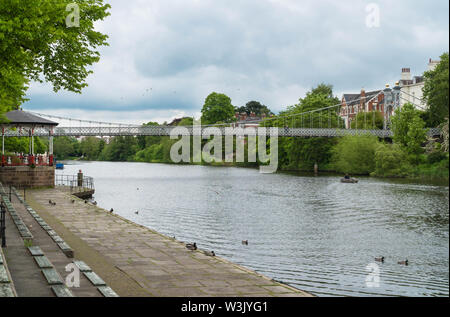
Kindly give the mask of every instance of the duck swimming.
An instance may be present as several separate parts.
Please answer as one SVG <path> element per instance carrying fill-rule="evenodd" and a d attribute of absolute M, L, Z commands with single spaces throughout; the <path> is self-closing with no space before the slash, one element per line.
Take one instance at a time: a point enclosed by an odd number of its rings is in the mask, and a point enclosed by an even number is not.
<path fill-rule="evenodd" d="M 377 257 L 376 256 L 375 261 L 380 262 L 382 262 L 383 264 L 385 257 L 383 256 L 379 257 Z"/>
<path fill-rule="evenodd" d="M 248 245 L 248 240 L 243 240 L 242 243 L 244 245 Z"/>
<path fill-rule="evenodd" d="M 398 261 L 398 264 L 407 266 L 408 264 L 408 260 L 407 259 L 403 261 Z"/>

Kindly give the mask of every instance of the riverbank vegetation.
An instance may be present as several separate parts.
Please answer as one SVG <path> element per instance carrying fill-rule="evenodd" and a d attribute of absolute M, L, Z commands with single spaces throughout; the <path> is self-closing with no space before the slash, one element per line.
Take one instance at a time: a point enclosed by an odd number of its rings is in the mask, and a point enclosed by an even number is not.
<path fill-rule="evenodd" d="M 279 138 L 279 170 L 292 171 L 312 171 L 315 165 L 319 165 L 319 170 L 357 175 L 369 175 L 379 177 L 389 177 L 440 178 L 448 180 L 449 169 L 448 138 L 448 53 L 441 56 L 441 62 L 434 71 L 427 72 L 424 93 L 429 106 L 426 111 L 418 110 L 413 104 L 406 104 L 391 117 L 390 127 L 394 135 L 392 140 L 384 140 L 371 135 L 349 136 L 334 138 Z M 207 97 L 202 112 L 202 124 L 222 123 L 235 121 L 234 113 L 239 112 L 265 114 L 269 119 L 260 124 L 266 127 L 302 127 L 307 120 L 308 126 L 321 127 L 342 128 L 344 123 L 338 112 L 339 108 L 332 108 L 341 101 L 333 95 L 332 85 L 320 84 L 309 92 L 295 104 L 275 116 L 267 107 L 256 101 L 251 101 L 244 107 L 237 108 L 233 106 L 228 96 L 214 92 Z M 55 140 L 55 153 L 59 159 L 78 158 L 89 160 L 148 162 L 153 163 L 171 163 L 170 150 L 177 141 L 164 136 L 148 136 L 130 137 L 113 137 L 108 141 L 91 137 L 84 138 L 80 142 L 73 138 L 62 137 Z M 383 114 L 379 112 L 358 113 L 358 120 L 353 120 L 352 129 L 383 129 L 385 123 Z M 202 161 L 196 164 L 227 165 L 257 167 L 259 163 L 226 163 Z M 426 128 L 441 127 L 442 135 L 436 138 L 428 138 Z M 192 125 L 193 118 L 184 118 L 175 125 L 179 126 Z M 329 111 L 313 112 L 326 107 L 330 107 Z M 245 147 L 246 162 L 248 155 L 248 143 Z M 150 122 L 145 125 L 158 125 L 158 123 Z M 209 140 L 201 140 L 203 145 Z M 299 114 L 308 113 L 306 117 Z"/>

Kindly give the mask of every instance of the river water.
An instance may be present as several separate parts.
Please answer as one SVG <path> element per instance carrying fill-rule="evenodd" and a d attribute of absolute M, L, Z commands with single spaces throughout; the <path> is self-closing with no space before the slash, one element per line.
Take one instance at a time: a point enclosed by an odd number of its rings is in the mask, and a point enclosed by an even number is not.
<path fill-rule="evenodd" d="M 341 184 L 338 176 L 301 176 L 289 174 L 261 174 L 255 169 L 136 163 L 86 162 L 68 162 L 64 170 L 56 173 L 74 175 L 81 168 L 85 175 L 94 177 L 96 193 L 94 199 L 105 209 L 113 208 L 119 215 L 181 241 L 194 242 L 202 249 L 215 251 L 217 255 L 270 277 L 319 296 L 449 296 L 449 186 L 416 183 L 409 181 L 362 178 L 359 184 Z M 374 262 L 375 256 L 385 256 L 385 263 Z M 409 259 L 409 266 L 398 265 L 397 261 Z M 250 244 L 243 246 L 241 240 L 248 240 Z"/>

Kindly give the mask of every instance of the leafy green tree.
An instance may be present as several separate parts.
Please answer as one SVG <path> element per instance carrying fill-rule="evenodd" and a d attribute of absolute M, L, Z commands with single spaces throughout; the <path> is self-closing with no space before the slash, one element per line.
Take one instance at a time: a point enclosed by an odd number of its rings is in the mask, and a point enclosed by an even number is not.
<path fill-rule="evenodd" d="M 434 70 L 428 71 L 424 73 L 425 81 L 423 91 L 423 96 L 429 106 L 426 113 L 427 121 L 427 126 L 432 127 L 436 127 L 444 122 L 449 116 L 449 55 L 448 52 L 441 55 L 441 60 Z"/>
<path fill-rule="evenodd" d="M 104 147 L 106 143 L 102 140 L 98 138 L 94 137 L 86 137 L 81 141 L 80 146 L 80 151 L 82 155 L 83 156 L 88 160 L 94 160 L 98 159 L 99 155 Z"/>
<path fill-rule="evenodd" d="M 408 153 L 414 156 L 420 155 L 424 151 L 422 147 L 426 140 L 426 136 L 425 123 L 420 115 L 420 111 L 416 110 L 414 106 L 410 103 L 406 103 L 401 109 L 397 110 L 395 114 L 392 118 L 392 130 L 394 135 L 393 138 L 394 142 L 398 144 Z"/>
<path fill-rule="evenodd" d="M 109 144 L 105 146 L 102 152 L 99 157 L 100 160 L 109 161 L 128 161 L 132 159 L 138 150 L 137 139 L 131 136 L 121 136 L 112 138 Z"/>
<path fill-rule="evenodd" d="M 58 137 L 54 138 L 54 154 L 57 159 L 63 160 L 69 158 L 70 156 L 74 156 L 78 154 L 75 148 L 78 142 L 75 138 L 65 137 L 67 136 L 61 136 L 63 137 Z"/>
<path fill-rule="evenodd" d="M 137 136 L 137 143 L 139 150 L 144 150 L 145 148 L 150 146 L 154 144 L 159 144 L 161 140 L 161 137 L 159 136 Z M 144 126 L 156 126 L 160 125 L 156 122 L 149 122 L 143 125 Z"/>
<path fill-rule="evenodd" d="M 351 128 L 354 129 L 368 129 L 372 130 L 377 129 L 383 129 L 384 125 L 384 117 L 382 112 L 378 111 L 374 111 L 370 112 L 359 112 L 356 117 L 351 123 Z"/>
<path fill-rule="evenodd" d="M 369 135 L 365 136 L 347 136 L 340 138 L 332 150 L 332 165 L 337 172 L 356 174 L 369 174 L 375 171 L 375 159 L 374 161 L 375 152 L 379 143 L 377 137 Z"/>
<path fill-rule="evenodd" d="M 29 0 L 25 1 L 11 0 L 1 0 L 0 5 L 0 114 L 16 108 L 25 100 L 26 91 L 31 80 L 41 82 L 45 80 L 53 84 L 55 93 L 61 89 L 79 93 L 87 85 L 85 82 L 88 75 L 93 72 L 88 68 L 99 60 L 98 47 L 106 45 L 107 36 L 95 30 L 94 23 L 108 17 L 109 4 L 104 4 L 102 0 Z M 71 3 L 76 3 L 80 10 L 79 27 L 68 27 L 65 20 L 70 13 L 66 11 L 67 5 Z"/>
<path fill-rule="evenodd" d="M 339 104 L 339 99 L 333 96 L 333 89 L 331 85 L 324 84 L 320 84 L 305 95 L 305 98 L 300 98 L 298 104 L 291 106 L 285 111 L 280 113 L 278 119 L 272 120 L 262 123 L 264 126 L 290 127 L 313 127 L 317 128 L 322 127 L 324 128 L 329 126 L 333 128 L 338 127 L 343 125 L 336 108 L 326 111 L 310 112 L 313 111 Z M 279 144 L 279 161 L 282 168 L 293 170 L 312 170 L 316 162 L 320 167 L 326 167 L 329 163 L 331 150 L 336 141 L 331 138 L 312 138 L 308 139 L 302 138 L 283 138 Z M 299 114 L 306 113 L 302 115 Z"/>
<path fill-rule="evenodd" d="M 411 167 L 407 161 L 407 157 L 405 152 L 403 151 L 401 147 L 396 144 L 389 144 L 379 143 L 375 151 L 375 168 L 374 175 L 381 177 L 403 177 L 408 175 L 411 171 Z"/>
<path fill-rule="evenodd" d="M 224 94 L 213 92 L 206 98 L 204 105 L 202 109 L 202 124 L 214 124 L 218 122 L 230 122 L 234 117 L 235 113 L 235 109 L 231 102 L 230 98 Z"/>
<path fill-rule="evenodd" d="M 272 111 L 266 106 L 257 101 L 249 101 L 245 106 L 237 108 L 236 109 L 235 111 L 241 113 L 245 113 L 248 115 L 252 114 L 250 113 L 254 113 L 257 115 L 255 116 L 260 116 L 264 114 L 267 116 L 273 115 Z"/>

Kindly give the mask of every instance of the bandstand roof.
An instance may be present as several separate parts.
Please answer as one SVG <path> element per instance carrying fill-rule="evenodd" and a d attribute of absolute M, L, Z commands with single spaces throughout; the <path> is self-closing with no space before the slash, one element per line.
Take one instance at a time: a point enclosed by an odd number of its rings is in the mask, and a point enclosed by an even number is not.
<path fill-rule="evenodd" d="M 15 110 L 4 114 L 11 121 L 5 124 L 8 125 L 12 125 L 16 126 L 20 125 L 27 126 L 57 126 L 59 123 L 49 120 L 43 118 L 28 112 L 21 110 Z"/>

